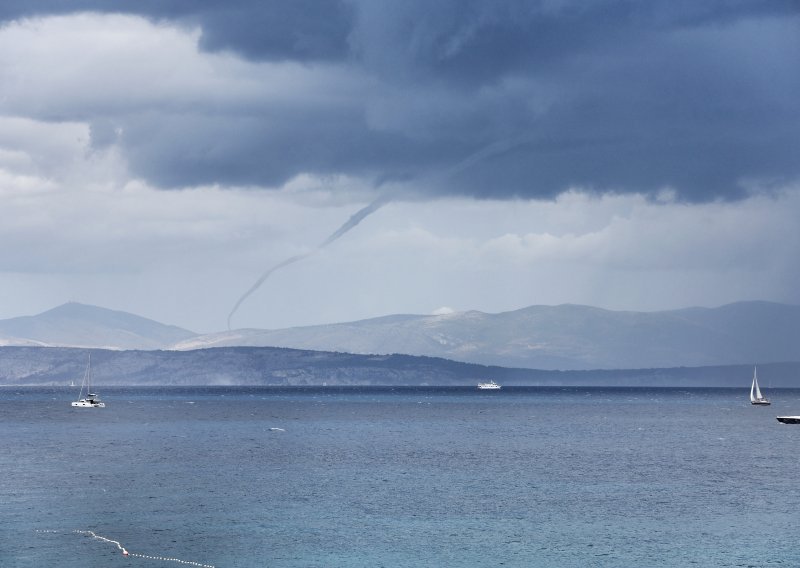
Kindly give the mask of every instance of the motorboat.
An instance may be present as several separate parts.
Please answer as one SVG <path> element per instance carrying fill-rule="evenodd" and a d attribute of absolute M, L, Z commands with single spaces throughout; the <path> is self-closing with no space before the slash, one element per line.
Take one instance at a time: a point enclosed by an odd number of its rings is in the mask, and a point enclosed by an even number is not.
<path fill-rule="evenodd" d="M 786 424 L 800 424 L 800 416 L 777 416 L 776 419 L 780 422 Z"/>

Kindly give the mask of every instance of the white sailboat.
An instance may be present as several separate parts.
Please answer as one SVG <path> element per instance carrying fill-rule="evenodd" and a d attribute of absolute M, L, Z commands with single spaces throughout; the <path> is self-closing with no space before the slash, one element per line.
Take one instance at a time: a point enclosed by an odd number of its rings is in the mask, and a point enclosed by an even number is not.
<path fill-rule="evenodd" d="M 91 354 L 89 358 L 80 389 L 78 400 L 71 403 L 71 407 L 90 408 L 104 408 L 105 404 L 100 400 L 98 394 L 92 393 L 91 382 Z M 86 392 L 84 397 L 84 388 Z"/>
<path fill-rule="evenodd" d="M 757 370 L 754 366 L 754 371 L 753 380 L 751 385 L 750 396 L 750 400 L 752 405 L 771 405 L 770 401 L 765 397 L 762 394 L 759 388 L 757 377 Z"/>

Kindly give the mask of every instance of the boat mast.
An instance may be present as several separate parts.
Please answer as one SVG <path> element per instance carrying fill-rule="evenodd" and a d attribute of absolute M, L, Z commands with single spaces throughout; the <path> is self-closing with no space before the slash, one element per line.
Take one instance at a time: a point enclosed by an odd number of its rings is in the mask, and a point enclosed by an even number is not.
<path fill-rule="evenodd" d="M 85 379 L 87 387 L 87 397 L 92 396 L 91 381 L 91 354 L 89 354 L 88 359 L 87 365 L 85 373 Z"/>

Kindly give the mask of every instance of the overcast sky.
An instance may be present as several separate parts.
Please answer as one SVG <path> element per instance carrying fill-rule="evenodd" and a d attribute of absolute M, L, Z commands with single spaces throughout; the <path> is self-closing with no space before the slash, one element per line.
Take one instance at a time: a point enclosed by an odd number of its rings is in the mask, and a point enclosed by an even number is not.
<path fill-rule="evenodd" d="M 202 332 L 225 330 L 231 309 L 267 270 L 295 256 L 298 260 L 273 272 L 243 301 L 231 320 L 232 327 L 272 328 L 353 320 L 395 313 L 477 310 L 499 312 L 536 304 L 578 303 L 623 310 L 656 310 L 758 299 L 800 304 L 800 5 L 796 1 L 362 0 L 91 1 L 21 0 L 0 3 L 0 318 L 36 314 L 71 300 L 117 309 Z M 320 248 L 343 224 L 348 229 Z M 373 203 L 362 219 L 351 217 Z"/>

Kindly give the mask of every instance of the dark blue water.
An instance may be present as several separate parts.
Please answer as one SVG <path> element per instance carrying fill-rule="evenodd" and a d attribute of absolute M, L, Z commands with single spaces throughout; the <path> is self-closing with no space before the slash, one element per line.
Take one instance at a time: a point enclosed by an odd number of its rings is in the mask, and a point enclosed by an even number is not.
<path fill-rule="evenodd" d="M 72 390 L 0 388 L 0 566 L 42 567 L 184 566 L 175 562 L 122 556 L 116 545 L 74 531 L 89 531 L 120 543 L 131 552 L 223 567 L 660 566 L 798 566 L 800 426 L 779 425 L 776 414 L 800 414 L 800 391 L 772 390 L 773 407 L 751 407 L 747 390 L 507 388 L 497 393 L 469 389 L 103 389 L 106 409 L 71 409 Z"/>

